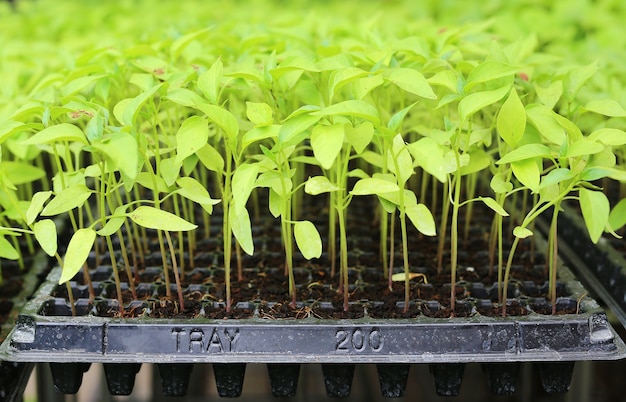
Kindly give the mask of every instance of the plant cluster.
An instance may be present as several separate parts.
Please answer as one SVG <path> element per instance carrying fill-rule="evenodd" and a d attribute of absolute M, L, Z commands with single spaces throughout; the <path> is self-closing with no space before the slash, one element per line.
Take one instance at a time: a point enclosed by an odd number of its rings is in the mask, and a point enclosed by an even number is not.
<path fill-rule="evenodd" d="M 119 271 L 132 279 L 147 250 L 147 233 L 155 233 L 165 272 L 171 270 L 178 287 L 187 256 L 195 254 L 198 238 L 211 235 L 209 215 L 221 215 L 220 240 L 224 258 L 227 310 L 231 309 L 230 280 L 242 274 L 241 254 L 256 251 L 251 221 L 265 207 L 280 227 L 292 305 L 297 301 L 294 273 L 294 252 L 313 260 L 326 251 L 347 311 L 349 296 L 347 218 L 353 197 L 371 196 L 379 201 L 370 219 L 380 223 L 380 265 L 387 278 L 405 281 L 405 309 L 409 304 L 409 282 L 412 278 L 408 247 L 419 247 L 419 238 L 409 239 L 407 225 L 413 225 L 421 235 L 440 238 L 435 270 L 451 273 L 451 303 L 454 307 L 462 213 L 468 223 L 477 201 L 493 210 L 490 244 L 491 265 L 497 274 L 502 315 L 506 314 L 507 286 L 518 242 L 532 235 L 536 218 L 552 210 L 549 240 L 550 298 L 556 306 L 557 215 L 564 200 L 577 199 L 592 241 L 622 225 L 601 188 L 608 181 L 626 181 L 626 172 L 621 166 L 625 141 L 623 100 L 600 86 L 604 72 L 596 61 L 581 65 L 542 51 L 552 46 L 537 35 L 525 34 L 515 39 L 494 39 L 494 25 L 487 23 L 451 25 L 425 20 L 414 22 L 399 12 L 407 5 L 394 4 L 387 13 L 360 23 L 349 18 L 354 5 L 325 5 L 300 21 L 300 13 L 285 11 L 280 18 L 270 18 L 276 6 L 269 5 L 250 23 L 241 18 L 146 43 L 88 48 L 60 64 L 57 59 L 42 69 L 24 70 L 2 96 L 14 99 L 0 114 L 0 197 L 1 213 L 0 257 L 20 260 L 19 238 L 24 237 L 30 254 L 37 244 L 63 267 L 60 283 L 67 283 L 82 270 L 88 282 L 87 257 L 107 251 L 116 277 L 119 306 L 123 310 Z M 56 218 L 67 217 L 72 233 L 63 257 L 58 251 Z M 322 233 L 307 213 L 314 206 L 326 212 L 328 233 Z M 393 256 L 396 245 L 402 251 L 402 275 L 393 276 Z M 346 14 L 322 20 L 333 6 Z"/>

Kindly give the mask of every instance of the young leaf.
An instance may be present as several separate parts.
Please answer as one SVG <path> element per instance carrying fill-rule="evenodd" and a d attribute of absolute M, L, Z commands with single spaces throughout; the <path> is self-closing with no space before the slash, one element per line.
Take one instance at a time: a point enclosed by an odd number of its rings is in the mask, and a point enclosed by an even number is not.
<path fill-rule="evenodd" d="M 500 136 L 504 141 L 512 147 L 516 147 L 524 134 L 526 123 L 526 113 L 524 107 L 517 94 L 515 88 L 512 88 L 510 92 L 509 96 L 502 106 L 497 118 L 497 129 Z"/>
<path fill-rule="evenodd" d="M 136 179 L 139 169 L 138 146 L 137 141 L 132 135 L 127 133 L 117 132 L 106 136 L 99 140 L 94 142 L 92 146 L 104 154 L 106 160 L 108 161 L 124 175 L 132 180 Z"/>
<path fill-rule="evenodd" d="M 313 223 L 309 221 L 299 221 L 294 224 L 294 236 L 298 247 L 305 259 L 309 260 L 313 258 L 320 258 L 322 251 L 322 242 L 319 233 Z"/>
<path fill-rule="evenodd" d="M 394 192 L 398 192 L 399 188 L 397 184 L 383 179 L 373 178 L 365 178 L 359 180 L 354 186 L 353 190 L 350 193 L 354 195 L 368 195 L 388 193 Z"/>
<path fill-rule="evenodd" d="M 403 187 L 410 177 L 414 172 L 413 167 L 413 161 L 405 143 L 401 135 L 399 134 L 394 137 L 391 152 L 387 152 L 387 163 L 390 171 L 396 175 L 400 187 Z"/>
<path fill-rule="evenodd" d="M 53 198 L 46 206 L 41 213 L 42 216 L 54 216 L 81 206 L 85 203 L 91 194 L 91 190 L 83 184 L 76 184 L 64 189 Z"/>
<path fill-rule="evenodd" d="M 80 142 L 84 144 L 88 144 L 87 138 L 81 129 L 71 124 L 65 123 L 51 126 L 39 132 L 23 142 L 24 144 L 31 145 L 51 144 L 56 142 L 65 141 L 73 142 L 72 141 Z"/>
<path fill-rule="evenodd" d="M 11 260 L 17 260 L 21 257 L 18 252 L 14 247 L 4 236 L 0 235 L 0 258 Z"/>
<path fill-rule="evenodd" d="M 239 208 L 244 208 L 252 191 L 255 187 L 255 183 L 259 170 L 259 165 L 256 163 L 249 163 L 238 166 L 233 175 L 232 182 L 232 197 Z"/>
<path fill-rule="evenodd" d="M 233 233 L 243 251 L 250 255 L 254 254 L 254 245 L 252 235 L 250 218 L 247 210 L 244 205 L 243 207 L 238 207 L 235 203 L 235 208 L 229 208 L 229 217 Z"/>
<path fill-rule="evenodd" d="M 390 81 L 402 89 L 408 92 L 427 99 L 436 99 L 437 97 L 433 91 L 425 77 L 418 71 L 410 68 L 394 68 L 385 71 L 383 75 L 384 78 Z"/>
<path fill-rule="evenodd" d="M 526 238 L 533 235 L 533 232 L 525 227 L 518 226 L 514 228 L 513 233 L 515 237 L 522 239 Z"/>
<path fill-rule="evenodd" d="M 2 161 L 0 164 L 0 170 L 2 170 L 7 180 L 12 184 L 16 186 L 21 184 L 33 182 L 41 178 L 46 176 L 46 171 L 29 163 L 13 161 Z"/>
<path fill-rule="evenodd" d="M 389 120 L 387 126 L 394 134 L 400 131 L 402 123 L 408 112 L 418 103 L 416 102 L 395 113 Z"/>
<path fill-rule="evenodd" d="M 348 142 L 354 149 L 357 154 L 361 154 L 365 150 L 372 140 L 374 133 L 374 128 L 371 122 L 367 121 L 353 128 L 352 125 L 346 125 L 345 134 L 346 139 Z"/>
<path fill-rule="evenodd" d="M 169 212 L 150 206 L 140 206 L 127 215 L 137 224 L 145 228 L 176 232 L 174 231 L 189 231 L 197 228 L 197 225 L 191 223 Z"/>
<path fill-rule="evenodd" d="M 609 215 L 609 225 L 612 230 L 615 231 L 619 229 L 626 224 L 626 197 L 625 199 L 620 200 L 611 211 Z"/>
<path fill-rule="evenodd" d="M 539 132 L 543 137 L 551 143 L 560 146 L 567 138 L 562 126 L 556 121 L 554 111 L 543 105 L 537 104 L 526 105 L 526 113 L 529 121 Z"/>
<path fill-rule="evenodd" d="M 541 179 L 541 183 L 539 187 L 540 190 L 559 183 L 563 181 L 572 179 L 574 176 L 570 169 L 564 168 L 558 168 L 551 171 Z"/>
<path fill-rule="evenodd" d="M 272 108 L 266 103 L 246 102 L 246 114 L 249 120 L 257 126 L 267 126 L 273 124 Z"/>
<path fill-rule="evenodd" d="M 534 87 L 540 102 L 547 108 L 552 110 L 557 103 L 561 97 L 563 92 L 563 80 L 558 80 L 553 82 L 547 87 L 542 87 L 538 85 L 534 85 Z"/>
<path fill-rule="evenodd" d="M 610 204 L 607 198 L 602 192 L 590 190 L 582 187 L 579 191 L 579 201 L 584 221 L 591 239 L 593 243 L 597 243 L 604 230 L 605 226 L 609 222 Z"/>
<path fill-rule="evenodd" d="M 444 152 L 442 146 L 438 144 L 435 140 L 429 137 L 424 137 L 415 142 L 412 143 L 407 146 L 416 164 L 443 183 L 447 182 L 447 173 L 450 173 L 445 169 L 444 158 Z"/>
<path fill-rule="evenodd" d="M 205 144 L 204 146 L 196 151 L 196 155 L 204 167 L 219 174 L 223 172 L 224 165 L 224 161 L 221 155 L 214 147 L 209 144 Z"/>
<path fill-rule="evenodd" d="M 338 123 L 330 126 L 324 125 L 319 125 L 315 126 L 311 134 L 310 142 L 315 157 L 324 169 L 330 169 L 342 148 L 344 139 L 344 124 Z"/>
<path fill-rule="evenodd" d="M 436 236 L 436 225 L 433 217 L 431 212 L 424 204 L 413 202 L 408 202 L 405 207 L 405 211 L 410 220 L 418 231 L 423 234 L 427 236 Z"/>
<path fill-rule="evenodd" d="M 253 128 L 244 134 L 241 140 L 241 149 L 244 150 L 251 144 L 258 141 L 269 138 L 277 139 L 280 131 L 281 127 L 280 125 L 267 125 Z"/>
<path fill-rule="evenodd" d="M 475 86 L 481 83 L 509 76 L 513 76 L 519 69 L 519 67 L 495 61 L 486 61 L 472 69 L 467 78 L 468 83 L 465 87 L 465 91 L 468 91 Z"/>
<path fill-rule="evenodd" d="M 176 133 L 176 143 L 177 150 L 176 159 L 177 163 L 182 163 L 184 159 L 195 153 L 207 144 L 209 133 L 208 121 L 200 116 L 191 116 L 184 121 Z"/>
<path fill-rule="evenodd" d="M 223 64 L 220 58 L 215 62 L 214 62 L 210 69 L 201 74 L 198 78 L 198 86 L 208 100 L 214 105 L 218 104 L 218 98 L 220 87 L 220 83 L 223 76 Z"/>
<path fill-rule="evenodd" d="M 293 142 L 300 142 L 301 134 L 318 121 L 322 117 L 308 114 L 302 114 L 287 118 L 281 127 L 278 136 L 279 142 L 283 144 L 290 144 Z"/>
<path fill-rule="evenodd" d="M 96 232 L 90 228 L 83 228 L 76 231 L 72 236 L 68 245 L 63 264 L 61 275 L 59 279 L 59 284 L 63 284 L 66 282 L 71 280 L 80 270 L 86 261 L 93 246 L 96 236 Z"/>
<path fill-rule="evenodd" d="M 33 223 L 43 208 L 44 203 L 49 199 L 52 194 L 52 191 L 39 191 L 33 195 L 32 199 L 26 212 L 26 222 L 28 226 Z"/>
<path fill-rule="evenodd" d="M 324 176 L 315 176 L 309 178 L 305 184 L 304 190 L 307 194 L 316 195 L 327 192 L 330 192 L 339 190 L 341 189 L 332 183 Z"/>
<path fill-rule="evenodd" d="M 499 160 L 495 163 L 499 164 L 503 164 L 537 158 L 546 158 L 551 156 L 551 152 L 549 148 L 542 144 L 534 143 L 523 145 L 513 150 L 505 155 Z"/>
<path fill-rule="evenodd" d="M 461 121 L 466 121 L 468 117 L 480 110 L 502 99 L 509 91 L 511 85 L 506 85 L 502 87 L 494 90 L 474 93 L 468 95 L 462 98 L 458 106 L 458 111 Z"/>
<path fill-rule="evenodd" d="M 585 110 L 600 114 L 605 116 L 614 117 L 626 117 L 626 110 L 616 101 L 612 99 L 605 99 L 601 100 L 593 100 L 587 103 L 584 107 Z"/>
<path fill-rule="evenodd" d="M 331 105 L 319 111 L 311 113 L 315 116 L 324 116 L 345 115 L 357 117 L 376 123 L 380 122 L 377 109 L 371 104 L 367 102 L 359 100 L 349 100 Z"/>
<path fill-rule="evenodd" d="M 540 171 L 536 160 L 532 159 L 527 159 L 510 163 L 514 175 L 522 184 L 530 189 L 533 193 L 537 193 L 539 191 L 540 179 Z"/>
<path fill-rule="evenodd" d="M 505 180 L 505 175 L 503 172 L 499 172 L 492 177 L 490 184 L 490 186 L 495 193 L 507 193 L 513 190 L 513 186 L 511 182 Z"/>
<path fill-rule="evenodd" d="M 619 146 L 626 145 L 626 132 L 622 130 L 613 128 L 602 128 L 597 130 L 590 134 L 587 138 L 592 141 L 596 141 L 602 143 L 606 145 L 615 146 Z"/>
<path fill-rule="evenodd" d="M 35 223 L 33 227 L 33 231 L 36 239 L 39 244 L 46 254 L 50 256 L 54 256 L 57 250 L 57 231 L 55 223 L 50 219 L 45 219 Z"/>
<path fill-rule="evenodd" d="M 117 232 L 121 227 L 124 223 L 126 219 L 126 210 L 128 209 L 128 205 L 124 205 L 117 207 L 111 217 L 108 218 L 106 223 L 101 229 L 95 232 L 100 236 L 110 236 Z"/>
<path fill-rule="evenodd" d="M 509 213 L 499 204 L 492 198 L 490 197 L 481 197 L 483 196 L 477 198 L 482 201 L 486 205 L 501 216 L 509 216 Z"/>
<path fill-rule="evenodd" d="M 575 157 L 595 154 L 600 152 L 604 150 L 604 146 L 600 143 L 592 141 L 586 138 L 582 138 L 569 146 L 566 153 L 565 157 Z"/>
<path fill-rule="evenodd" d="M 212 214 L 212 206 L 220 202 L 220 200 L 212 199 L 209 193 L 204 186 L 203 186 L 195 179 L 191 177 L 179 177 L 176 181 L 179 187 L 178 194 L 199 204 L 207 213 Z"/>

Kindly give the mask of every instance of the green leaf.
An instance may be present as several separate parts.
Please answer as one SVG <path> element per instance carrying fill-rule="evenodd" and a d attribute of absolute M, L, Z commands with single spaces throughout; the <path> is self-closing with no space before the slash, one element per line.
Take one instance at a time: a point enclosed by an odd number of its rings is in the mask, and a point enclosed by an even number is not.
<path fill-rule="evenodd" d="M 130 213 L 128 215 L 135 223 L 145 228 L 175 232 L 178 231 L 187 231 L 196 229 L 197 225 L 191 223 L 169 212 L 150 206 L 140 206 Z"/>
<path fill-rule="evenodd" d="M 349 192 L 354 195 L 368 195 L 388 193 L 394 192 L 398 192 L 400 189 L 396 183 L 388 181 L 383 179 L 375 178 L 364 178 L 355 183 L 353 190 Z"/>
<path fill-rule="evenodd" d="M 18 252 L 14 247 L 5 237 L 0 235 L 0 258 L 11 260 L 17 260 L 20 258 L 20 254 Z"/>
<path fill-rule="evenodd" d="M 526 113 L 524 107 L 517 94 L 515 88 L 512 88 L 510 92 L 509 96 L 502 106 L 497 118 L 497 129 L 500 136 L 506 143 L 512 147 L 516 146 L 522 138 L 525 130 L 526 122 Z"/>
<path fill-rule="evenodd" d="M 244 205 L 243 207 L 229 208 L 229 217 L 233 234 L 244 252 L 250 255 L 254 254 L 254 245 L 251 228 L 251 224 L 248 212 Z"/>
<path fill-rule="evenodd" d="M 202 207 L 208 214 L 212 214 L 212 207 L 220 202 L 220 200 L 212 199 L 209 193 L 203 185 L 195 179 L 191 177 L 181 177 L 176 180 L 176 184 L 180 187 L 178 194 L 202 206 Z"/>
<path fill-rule="evenodd" d="M 587 103 L 583 108 L 588 111 L 611 117 L 626 117 L 626 111 L 618 102 L 613 99 L 605 99 L 601 100 L 593 100 Z"/>
<path fill-rule="evenodd" d="M 597 243 L 604 230 L 605 227 L 609 221 L 610 208 L 610 204 L 606 196 L 601 191 L 595 191 L 584 188 L 579 188 L 579 201 L 584 221 L 591 239 L 593 243 Z"/>
<path fill-rule="evenodd" d="M 249 120 L 257 126 L 267 126 L 273 124 L 273 115 L 271 107 L 266 103 L 246 102 L 246 114 Z"/>
<path fill-rule="evenodd" d="M 418 103 L 416 102 L 395 113 L 390 119 L 387 126 L 393 133 L 398 133 L 401 128 L 404 119 L 410 110 L 412 108 Z"/>
<path fill-rule="evenodd" d="M 267 125 L 253 128 L 244 134 L 241 140 L 241 149 L 244 150 L 251 144 L 255 142 L 270 138 L 277 140 L 281 127 L 280 125 Z"/>
<path fill-rule="evenodd" d="M 592 141 L 596 141 L 606 145 L 615 146 L 619 146 L 626 145 L 626 132 L 622 130 L 613 128 L 602 128 L 591 133 L 587 138 Z"/>
<path fill-rule="evenodd" d="M 551 143 L 560 146 L 566 140 L 566 135 L 561 125 L 557 121 L 555 117 L 555 113 L 550 109 L 543 105 L 536 104 L 526 105 L 526 114 L 531 124 L 534 125 L 542 136 Z"/>
<path fill-rule="evenodd" d="M 405 212 L 409 218 L 411 222 L 419 232 L 427 236 L 436 236 L 436 225 L 433 217 L 430 211 L 424 204 L 412 202 L 408 202 L 405 206 Z"/>
<path fill-rule="evenodd" d="M 41 213 L 42 216 L 52 216 L 60 214 L 81 206 L 85 203 L 91 194 L 91 190 L 83 184 L 76 184 L 64 189 L 53 198 L 46 206 Z"/>
<path fill-rule="evenodd" d="M 586 82 L 595 75 L 598 69 L 598 63 L 599 62 L 595 61 L 587 65 L 578 67 L 570 71 L 566 79 L 566 86 L 568 98 L 572 101 L 582 86 Z"/>
<path fill-rule="evenodd" d="M 329 80 L 328 95 L 328 99 L 332 101 L 336 93 L 344 86 L 360 77 L 364 76 L 368 74 L 365 70 L 355 67 L 347 67 L 345 68 L 340 68 L 334 71 L 330 75 Z"/>
<path fill-rule="evenodd" d="M 282 197 L 275 191 L 271 188 L 269 190 L 269 208 L 270 212 L 274 218 L 278 218 L 281 214 L 282 202 Z"/>
<path fill-rule="evenodd" d="M 560 80 L 552 82 L 548 87 L 542 87 L 538 85 L 534 85 L 534 87 L 540 102 L 547 108 L 551 110 L 553 109 L 561 97 L 563 92 L 563 82 Z"/>
<path fill-rule="evenodd" d="M 444 148 L 433 139 L 429 137 L 425 137 L 407 146 L 413 157 L 415 163 L 438 180 L 444 184 L 447 180 L 447 170 L 445 169 L 444 156 Z"/>
<path fill-rule="evenodd" d="M 255 183 L 259 170 L 259 165 L 256 163 L 249 163 L 238 166 L 232 178 L 232 195 L 233 199 L 239 208 L 244 208 L 252 191 L 255 187 Z"/>
<path fill-rule="evenodd" d="M 400 88 L 408 92 L 427 99 L 436 99 L 437 97 L 433 91 L 425 77 L 418 71 L 410 68 L 394 68 L 384 71 L 383 76 L 384 78 L 390 81 Z"/>
<path fill-rule="evenodd" d="M 387 152 L 387 163 L 390 171 L 396 175 L 400 187 L 403 187 L 410 177 L 414 172 L 413 165 L 413 161 L 405 143 L 401 135 L 399 134 L 394 137 L 391 152 Z"/>
<path fill-rule="evenodd" d="M 478 84 L 510 76 L 513 77 L 519 69 L 519 67 L 495 61 L 487 61 L 474 67 L 467 77 L 468 82 L 465 87 L 466 92 Z"/>
<path fill-rule="evenodd" d="M 84 144 L 88 144 L 87 138 L 81 129 L 71 124 L 65 123 L 51 126 L 37 133 L 23 142 L 24 144 L 33 145 L 52 144 L 56 142 L 66 141 L 71 142 L 80 142 Z"/>
<path fill-rule="evenodd" d="M 604 146 L 602 144 L 590 140 L 585 138 L 582 138 L 569 146 L 566 153 L 565 157 L 574 157 L 590 155 L 600 152 L 604 150 Z"/>
<path fill-rule="evenodd" d="M 59 284 L 63 284 L 71 280 L 80 270 L 86 261 L 93 246 L 96 236 L 96 232 L 90 228 L 83 228 L 76 231 L 72 236 L 68 245 L 63 264 L 61 275 L 59 279 Z"/>
<path fill-rule="evenodd" d="M 500 172 L 492 176 L 490 186 L 495 193 L 504 194 L 509 193 L 513 188 L 512 182 L 504 180 L 506 176 L 504 172 Z"/>
<path fill-rule="evenodd" d="M 26 212 L 26 224 L 31 225 L 35 220 L 39 214 L 42 210 L 45 203 L 50 197 L 52 195 L 52 191 L 39 191 L 33 195 L 32 199 Z"/>
<path fill-rule="evenodd" d="M 551 171 L 541 179 L 541 183 L 539 187 L 540 190 L 559 183 L 563 181 L 572 179 L 574 176 L 570 170 L 566 168 L 558 168 Z"/>
<path fill-rule="evenodd" d="M 108 134 L 99 141 L 95 141 L 92 146 L 104 154 L 104 159 L 108 161 L 124 175 L 132 180 L 136 179 L 139 169 L 138 147 L 137 140 L 131 134 L 120 132 Z"/>
<path fill-rule="evenodd" d="M 209 137 L 209 132 L 208 121 L 199 116 L 192 116 L 184 120 L 176 134 L 176 145 L 177 151 L 176 158 L 176 162 L 180 164 L 186 158 L 194 154 L 199 150 L 206 145 Z"/>
<path fill-rule="evenodd" d="M 52 257 L 54 256 L 57 250 L 57 231 L 55 223 L 49 219 L 45 219 L 35 223 L 33 227 L 33 231 L 36 239 L 39 244 L 46 254 Z"/>
<path fill-rule="evenodd" d="M 299 221 L 294 224 L 294 236 L 298 247 L 304 258 L 308 260 L 321 257 L 322 252 L 322 243 L 320 235 L 314 224 L 309 221 Z"/>
<path fill-rule="evenodd" d="M 481 197 L 483 196 L 477 198 L 490 208 L 497 213 L 502 216 L 509 216 L 509 213 L 499 204 L 493 198 L 489 197 Z"/>
<path fill-rule="evenodd" d="M 344 115 L 358 117 L 378 124 L 380 121 L 376 107 L 369 103 L 361 100 L 347 100 L 327 107 L 319 111 L 311 113 L 314 116 L 329 116 Z"/>
<path fill-rule="evenodd" d="M 344 124 L 337 123 L 332 125 L 318 125 L 313 128 L 310 140 L 314 155 L 324 169 L 330 169 L 332 166 L 343 145 L 345 128 Z"/>
<path fill-rule="evenodd" d="M 283 122 L 278 135 L 279 142 L 283 144 L 299 143 L 301 139 L 301 134 L 318 121 L 321 116 L 306 114 L 291 116 Z"/>
<path fill-rule="evenodd" d="M 474 93 L 468 95 L 462 98 L 458 106 L 458 111 L 461 121 L 466 121 L 471 115 L 500 100 L 508 93 L 511 87 L 509 84 L 500 88 L 493 90 Z"/>
<path fill-rule="evenodd" d="M 155 176 L 147 172 L 141 172 L 137 175 L 136 182 L 137 183 L 146 188 L 159 193 L 170 193 L 170 188 L 165 182 L 163 178 L 159 176 Z"/>
<path fill-rule="evenodd" d="M 614 231 L 616 231 L 625 225 L 626 225 L 626 198 L 621 200 L 614 206 L 609 215 L 609 221 L 608 221 L 610 228 Z"/>
<path fill-rule="evenodd" d="M 234 115 L 229 111 L 221 107 L 204 103 L 196 107 L 204 112 L 207 117 L 225 131 L 226 135 L 226 145 L 230 147 L 233 152 L 236 150 L 236 146 L 239 129 L 239 125 Z"/>
<path fill-rule="evenodd" d="M 315 176 L 310 178 L 306 181 L 304 190 L 306 194 L 317 195 L 323 193 L 337 191 L 341 189 L 334 184 L 329 181 L 325 176 Z"/>
<path fill-rule="evenodd" d="M 159 165 L 159 173 L 165 183 L 168 187 L 172 186 L 180 174 L 180 170 L 183 165 L 173 157 L 168 158 L 162 159 Z"/>
<path fill-rule="evenodd" d="M 99 236 L 110 236 L 114 234 L 119 230 L 126 220 L 127 216 L 126 212 L 128 208 L 128 205 L 123 205 L 116 208 L 111 217 L 108 218 L 105 225 L 101 229 L 96 232 Z"/>
<path fill-rule="evenodd" d="M 219 103 L 218 100 L 220 89 L 220 85 L 223 75 L 223 64 L 220 58 L 215 62 L 214 62 L 210 69 L 201 74 L 198 78 L 198 86 L 208 100 L 215 105 Z"/>
<path fill-rule="evenodd" d="M 363 99 L 375 88 L 382 85 L 384 81 L 383 77 L 379 74 L 369 76 L 360 78 L 355 81 L 352 86 L 355 94 L 355 98 L 359 100 Z"/>
<path fill-rule="evenodd" d="M 522 184 L 530 189 L 533 193 L 537 193 L 539 191 L 540 179 L 540 171 L 536 160 L 532 159 L 527 159 L 523 160 L 517 161 L 511 163 L 511 167 L 514 175 Z"/>
<path fill-rule="evenodd" d="M 347 141 L 354 149 L 357 154 L 361 154 L 367 147 L 371 142 L 374 135 L 374 127 L 371 122 L 367 121 L 353 127 L 350 125 L 346 125 L 345 132 L 345 136 Z"/>
<path fill-rule="evenodd" d="M 526 238 L 533 235 L 533 232 L 525 227 L 518 226 L 514 228 L 513 233 L 515 237 L 522 239 Z"/>
<path fill-rule="evenodd" d="M 26 163 L 14 161 L 2 161 L 0 164 L 0 169 L 4 174 L 5 178 L 12 184 L 17 186 L 18 185 L 33 182 L 41 178 L 46 176 L 46 171 L 29 163 Z"/>
<path fill-rule="evenodd" d="M 219 174 L 223 172 L 224 165 L 224 161 L 221 155 L 214 147 L 209 144 L 205 144 L 204 146 L 196 151 L 196 155 L 204 167 Z"/>
<path fill-rule="evenodd" d="M 506 164 L 508 163 L 532 159 L 548 158 L 551 157 L 551 153 L 550 148 L 542 144 L 536 143 L 529 144 L 523 145 L 513 150 L 505 155 L 495 163 L 500 164 Z"/>
<path fill-rule="evenodd" d="M 124 104 L 124 106 L 121 117 L 122 118 L 121 123 L 126 126 L 132 126 L 134 123 L 141 109 L 146 102 L 154 96 L 157 91 L 159 91 L 164 84 L 163 83 L 159 83 L 148 91 L 141 93 Z"/>

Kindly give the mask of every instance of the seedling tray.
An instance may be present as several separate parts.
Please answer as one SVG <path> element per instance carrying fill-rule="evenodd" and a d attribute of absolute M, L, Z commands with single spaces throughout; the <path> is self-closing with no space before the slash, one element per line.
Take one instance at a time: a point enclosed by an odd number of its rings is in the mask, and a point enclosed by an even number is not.
<path fill-rule="evenodd" d="M 120 318 L 95 316 L 99 304 L 111 302 L 97 299 L 92 305 L 85 299 L 78 299 L 77 308 L 83 315 L 69 318 L 65 299 L 50 296 L 58 288 L 59 268 L 55 269 L 33 299 L 25 306 L 10 337 L 10 341 L 0 352 L 5 360 L 24 362 L 52 362 L 58 388 L 65 393 L 77 392 L 83 372 L 92 363 L 104 363 L 110 377 L 109 384 L 112 393 L 129 393 L 133 386 L 125 383 L 121 389 L 111 385 L 125 382 L 114 376 L 122 375 L 132 381 L 140 363 L 158 363 L 163 376 L 165 395 L 183 395 L 186 388 L 186 377 L 194 363 L 213 363 L 221 395 L 237 396 L 240 392 L 246 363 L 268 363 L 275 395 L 294 393 L 299 364 L 318 363 L 323 364 L 328 394 L 336 396 L 348 396 L 354 364 L 373 363 L 378 365 L 383 395 L 399 396 L 403 393 L 410 363 L 430 363 L 438 393 L 453 396 L 460 388 L 464 362 L 483 362 L 495 393 L 508 393 L 515 389 L 515 377 L 521 361 L 542 362 L 544 383 L 547 390 L 562 391 L 568 389 L 574 360 L 615 360 L 625 357 L 626 347 L 611 327 L 603 311 L 568 270 L 564 266 L 559 270 L 561 285 L 568 296 L 559 298 L 558 305 L 577 309 L 579 313 L 555 316 L 540 314 L 534 310 L 547 304 L 545 299 L 524 296 L 525 284 L 518 284 L 512 302 L 521 301 L 528 314 L 524 316 L 492 317 L 478 314 L 481 305 L 492 303 L 483 284 L 464 284 L 474 296 L 458 302 L 472 313 L 467 318 L 433 318 L 420 313 L 413 319 L 377 319 L 370 316 L 368 309 L 376 305 L 376 301 L 362 300 L 354 303 L 363 307 L 364 318 L 335 320 L 321 319 L 311 313 L 307 318 L 287 320 L 269 319 L 261 313 L 262 304 L 256 300 L 239 304 L 234 308 L 252 311 L 251 319 L 210 319 L 201 316 L 191 319 Z M 436 307 L 430 302 L 416 301 L 422 312 Z M 95 289 L 105 289 L 104 282 L 95 281 Z M 206 302 L 205 309 L 216 307 L 216 302 Z M 280 383 L 288 389 L 280 391 Z"/>
<path fill-rule="evenodd" d="M 18 293 L 11 297 L 3 297 L 2 300 L 11 309 L 7 313 L 6 319 L 0 328 L 0 343 L 8 342 L 7 338 L 15 324 L 18 317 L 19 312 L 27 301 L 35 292 L 41 283 L 45 278 L 50 267 L 47 256 L 42 252 L 24 261 L 29 267 L 22 272 L 17 272 L 15 277 L 8 277 L 4 280 L 8 282 L 18 279 L 21 283 L 21 289 Z M 23 391 L 25 387 L 33 367 L 33 364 L 29 362 L 22 362 L 6 361 L 0 355 L 0 401 L 12 401 L 19 397 Z M 2 261 L 10 265 L 9 270 L 12 268 L 18 269 L 15 262 Z"/>
<path fill-rule="evenodd" d="M 600 298 L 605 302 L 618 318 L 624 327 L 626 327 L 626 251 L 624 239 L 618 239 L 608 236 L 601 237 L 596 245 L 590 240 L 582 219 L 572 208 L 565 208 L 559 215 L 559 236 L 560 240 L 559 251 L 561 256 L 575 272 L 578 277 Z"/>

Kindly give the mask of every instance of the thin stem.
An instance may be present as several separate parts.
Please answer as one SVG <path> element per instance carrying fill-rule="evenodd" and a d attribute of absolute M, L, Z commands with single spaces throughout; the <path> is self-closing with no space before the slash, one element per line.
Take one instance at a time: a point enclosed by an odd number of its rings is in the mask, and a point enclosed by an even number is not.
<path fill-rule="evenodd" d="M 174 272 L 175 280 L 177 288 L 177 292 L 180 306 L 180 309 L 183 313 L 185 310 L 184 301 L 180 279 L 180 277 L 176 258 L 176 254 L 170 235 L 168 231 L 164 231 L 165 236 L 167 241 L 171 258 L 172 264 L 172 268 Z"/>

